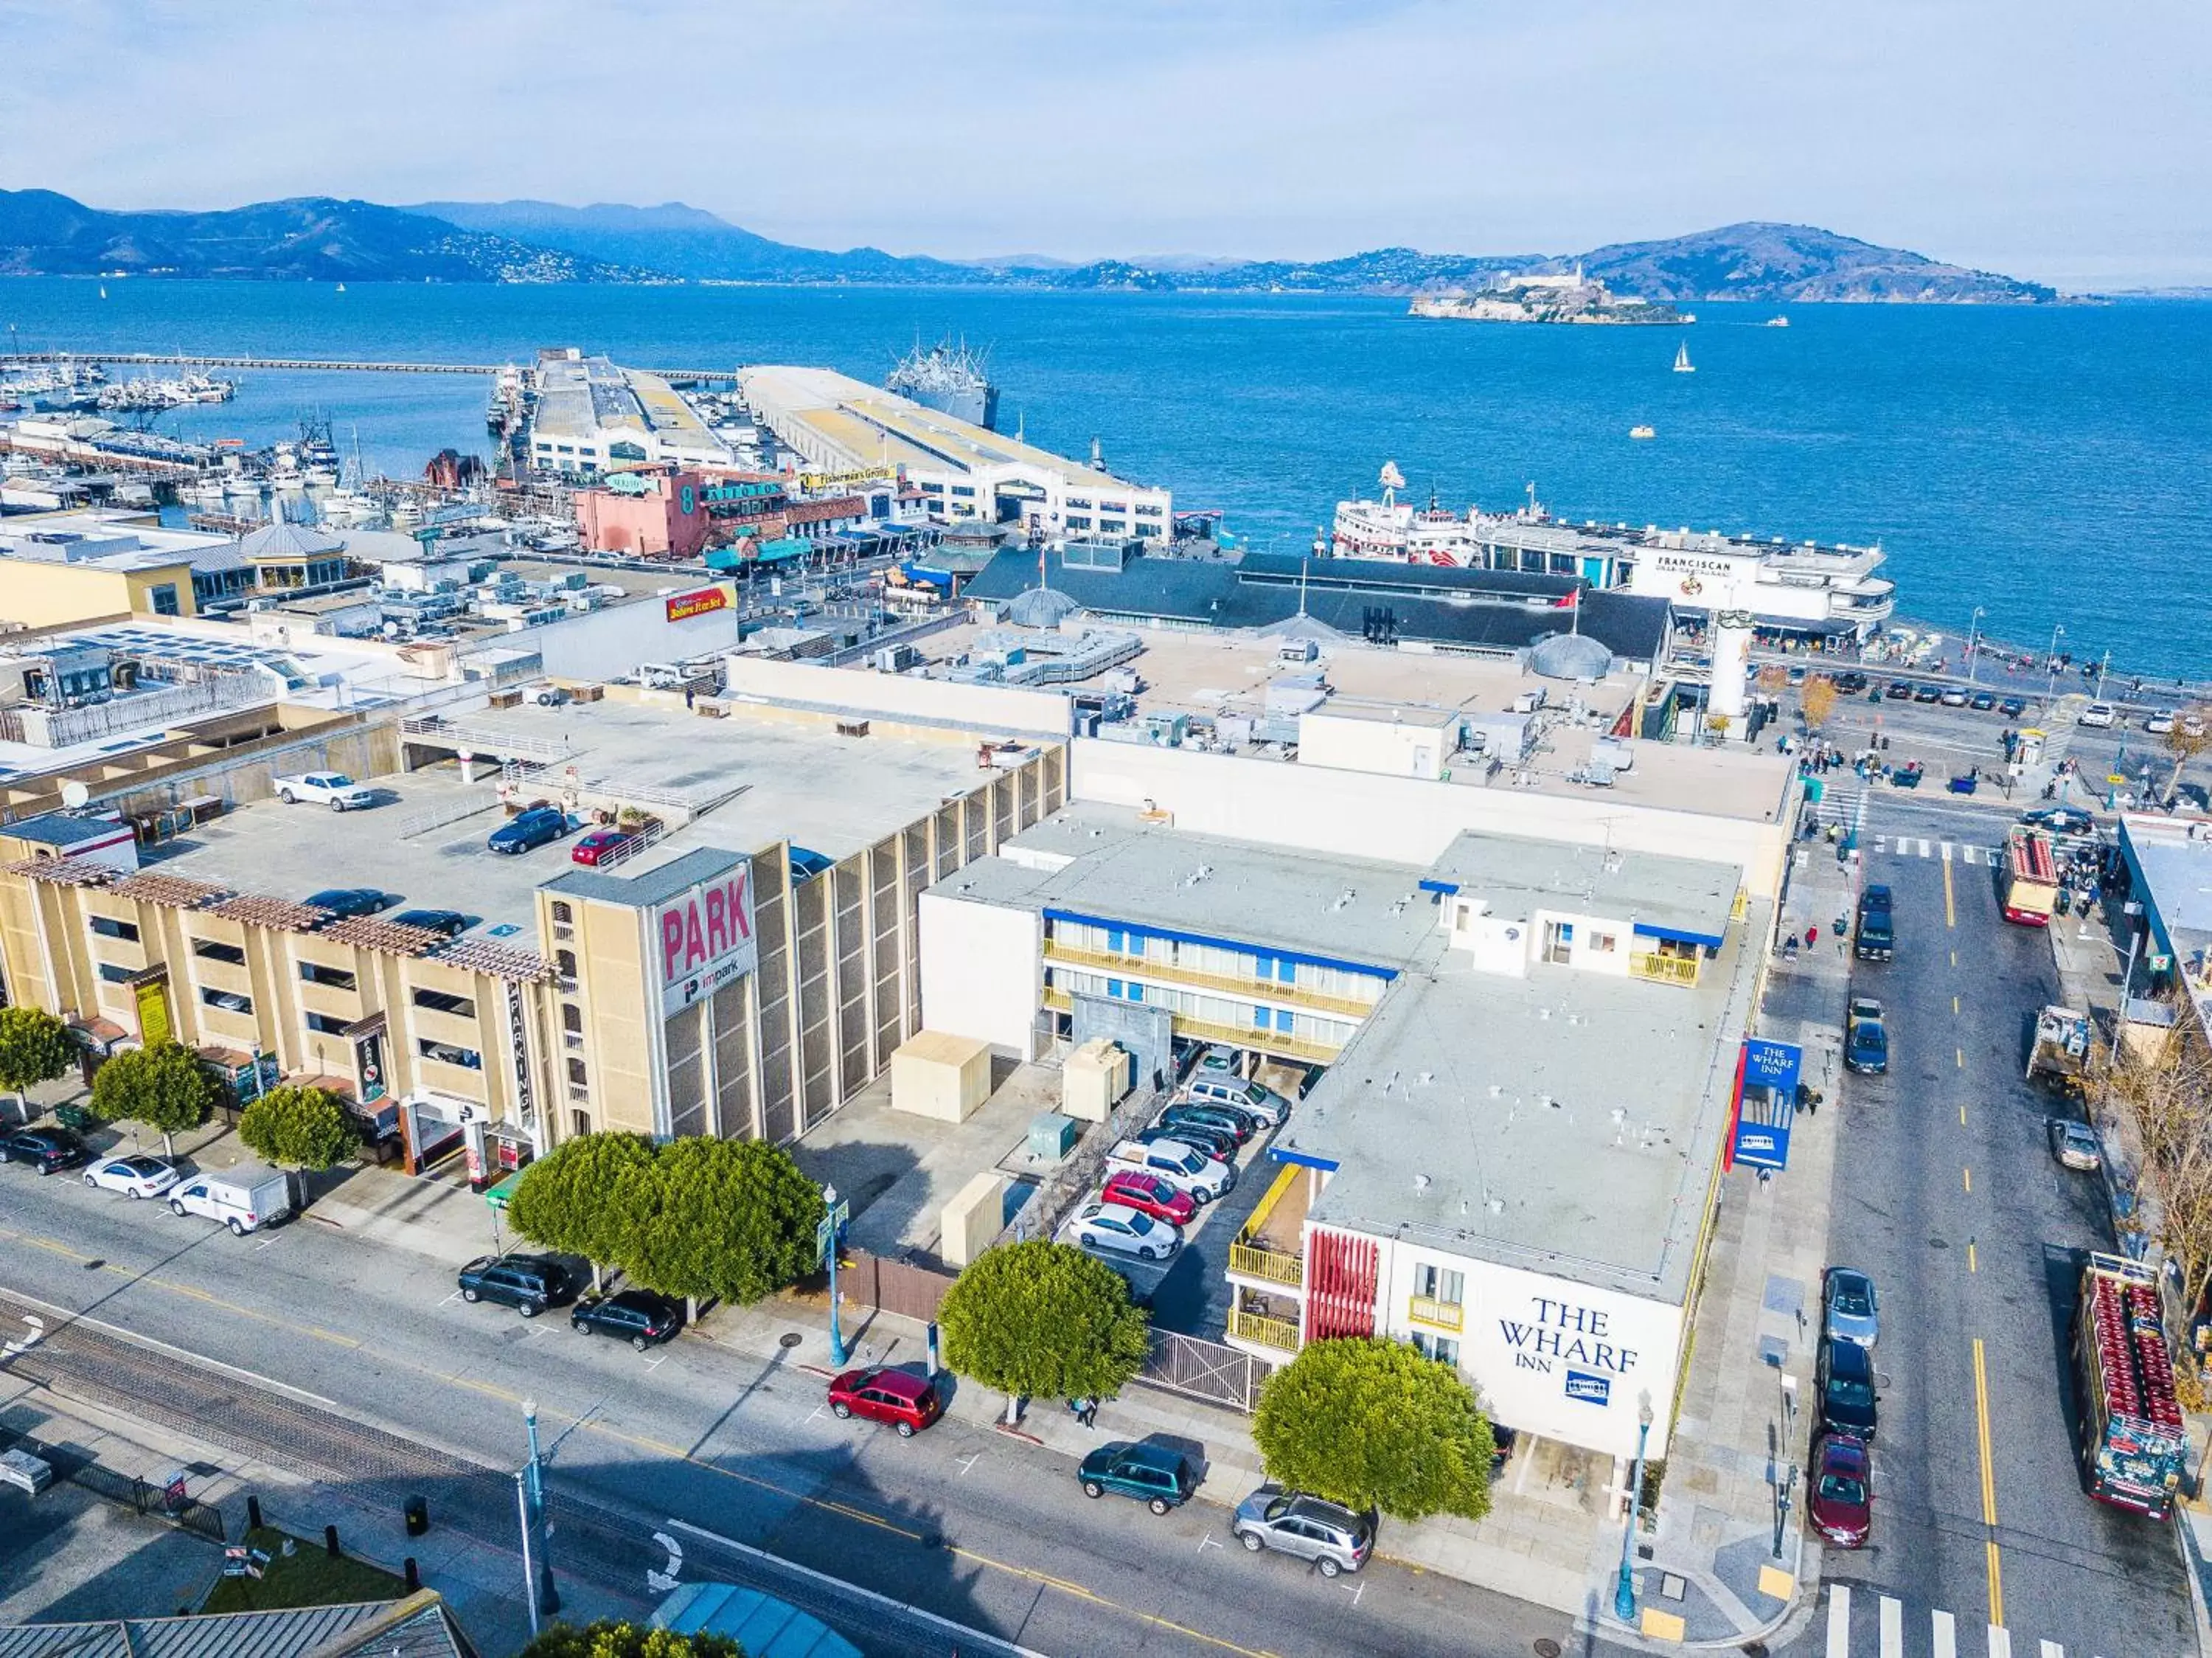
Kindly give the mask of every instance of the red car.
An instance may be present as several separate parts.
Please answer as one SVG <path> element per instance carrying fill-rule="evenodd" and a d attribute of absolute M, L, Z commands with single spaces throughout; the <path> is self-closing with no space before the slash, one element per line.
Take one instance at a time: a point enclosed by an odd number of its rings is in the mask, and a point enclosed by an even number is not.
<path fill-rule="evenodd" d="M 1808 1512 L 1818 1532 L 1831 1543 L 1847 1549 L 1864 1545 L 1870 1533 L 1872 1506 L 1870 1454 L 1866 1442 L 1853 1436 L 1831 1433 L 1820 1436 L 1813 1447 Z"/>
<path fill-rule="evenodd" d="M 908 1437 L 933 1423 L 942 1413 L 942 1404 L 930 1380 L 910 1372 L 888 1368 L 849 1370 L 836 1378 L 830 1387 L 829 1401 L 832 1412 L 842 1419 L 857 1416 L 892 1425 L 901 1437 Z"/>
<path fill-rule="evenodd" d="M 611 828 L 591 831 L 580 838 L 572 847 L 572 861 L 577 864 L 595 867 L 625 845 L 632 837 Z"/>
<path fill-rule="evenodd" d="M 1127 1170 L 1116 1173 L 1106 1182 L 1100 1198 L 1103 1203 L 1123 1204 L 1150 1216 L 1180 1227 L 1190 1223 L 1198 1208 L 1195 1199 L 1158 1177 L 1138 1170 Z"/>

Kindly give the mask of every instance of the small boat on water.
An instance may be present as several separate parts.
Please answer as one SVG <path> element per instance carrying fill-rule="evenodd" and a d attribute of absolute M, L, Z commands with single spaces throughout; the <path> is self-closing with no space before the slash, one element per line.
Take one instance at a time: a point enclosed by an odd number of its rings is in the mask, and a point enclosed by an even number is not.
<path fill-rule="evenodd" d="M 1649 424 L 1638 424 L 1631 429 L 1629 435 L 1632 440 L 1649 440 L 1656 438 L 1656 429 Z"/>
<path fill-rule="evenodd" d="M 1774 328 L 1787 328 L 1790 325 L 1790 321 L 1786 314 L 1778 314 L 1768 320 L 1764 326 Z"/>
<path fill-rule="evenodd" d="M 1686 341 L 1683 341 L 1678 347 L 1678 351 L 1673 365 L 1673 372 L 1679 374 L 1689 374 L 1696 372 L 1687 352 Z"/>
<path fill-rule="evenodd" d="M 346 291 L 345 284 L 341 281 L 337 283 L 335 290 L 337 293 L 342 294 Z"/>

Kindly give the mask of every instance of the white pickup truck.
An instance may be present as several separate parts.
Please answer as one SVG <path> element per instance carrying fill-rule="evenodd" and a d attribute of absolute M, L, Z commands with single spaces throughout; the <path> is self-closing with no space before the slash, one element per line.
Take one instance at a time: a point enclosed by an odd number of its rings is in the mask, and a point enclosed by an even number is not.
<path fill-rule="evenodd" d="M 287 805 L 301 802 L 326 804 L 336 812 L 369 808 L 374 804 L 374 792 L 341 772 L 317 771 L 275 777 L 272 782 L 277 795 Z"/>
<path fill-rule="evenodd" d="M 198 1216 L 221 1222 L 239 1237 L 278 1221 L 291 1212 L 289 1180 L 283 1173 L 261 1165 L 244 1165 L 222 1174 L 201 1175 L 172 1187 L 166 1197 L 173 1214 Z"/>

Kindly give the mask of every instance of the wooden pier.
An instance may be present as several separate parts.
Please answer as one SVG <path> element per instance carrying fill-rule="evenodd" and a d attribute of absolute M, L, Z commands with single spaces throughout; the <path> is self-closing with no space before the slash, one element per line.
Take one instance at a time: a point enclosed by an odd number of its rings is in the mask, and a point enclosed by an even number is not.
<path fill-rule="evenodd" d="M 335 359 L 295 359 L 228 355 L 40 351 L 0 353 L 0 370 L 22 367 L 70 363 L 153 368 L 165 367 L 222 368 L 287 372 L 365 372 L 421 375 L 495 375 L 518 364 L 453 363 Z M 735 380 L 737 369 L 643 368 L 635 370 L 673 380 Z"/>

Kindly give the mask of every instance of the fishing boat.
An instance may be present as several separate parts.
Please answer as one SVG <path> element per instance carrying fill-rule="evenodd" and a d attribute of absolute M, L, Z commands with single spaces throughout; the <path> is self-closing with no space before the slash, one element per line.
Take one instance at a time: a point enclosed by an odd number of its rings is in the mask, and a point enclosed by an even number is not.
<path fill-rule="evenodd" d="M 1696 372 L 1687 352 L 1686 340 L 1678 345 L 1678 351 L 1673 365 L 1673 372 L 1679 374 L 1689 374 Z"/>
<path fill-rule="evenodd" d="M 1629 435 L 1632 440 L 1649 440 L 1656 438 L 1656 429 L 1649 424 L 1638 424 L 1631 429 Z"/>

